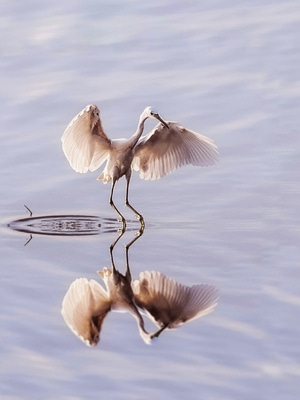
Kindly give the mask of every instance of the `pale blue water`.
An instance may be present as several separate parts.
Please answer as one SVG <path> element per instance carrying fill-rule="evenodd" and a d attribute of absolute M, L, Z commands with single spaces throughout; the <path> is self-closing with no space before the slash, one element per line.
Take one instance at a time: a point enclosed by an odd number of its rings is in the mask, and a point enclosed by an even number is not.
<path fill-rule="evenodd" d="M 0 26 L 1 172 L 1 373 L 0 392 L 3 399 L 84 399 L 88 398 L 125 399 L 257 399 L 298 399 L 300 394 L 300 324 L 299 257 L 300 221 L 299 190 L 300 6 L 298 1 L 255 1 L 239 4 L 233 1 L 175 2 L 167 1 L 137 2 L 60 2 L 55 0 L 47 4 L 32 1 L 0 3 Z M 109 188 L 96 181 L 97 174 L 78 175 L 70 168 L 61 150 L 60 136 L 72 117 L 88 103 L 96 103 L 100 108 L 104 128 L 110 137 L 128 137 L 135 129 L 140 112 L 148 105 L 154 105 L 164 119 L 177 121 L 214 139 L 220 150 L 220 164 L 206 169 L 186 167 L 159 181 L 147 182 L 133 176 L 130 195 L 133 204 L 144 216 L 147 225 L 143 236 L 132 247 L 129 257 L 134 278 L 143 270 L 158 270 L 185 284 L 208 283 L 220 288 L 220 302 L 214 313 L 161 336 L 150 348 L 140 340 L 133 318 L 126 314 L 111 314 L 104 323 L 99 346 L 89 349 L 69 331 L 60 314 L 61 301 L 70 283 L 78 277 L 96 278 L 96 271 L 110 263 L 108 247 L 118 233 L 104 230 L 93 236 L 57 236 L 35 235 L 25 247 L 29 234 L 13 231 L 6 226 L 11 221 L 28 216 L 24 203 L 32 210 L 34 216 L 65 215 L 90 215 L 100 218 L 115 218 L 108 202 Z M 134 236 L 130 230 L 115 249 L 117 268 L 124 268 L 123 245 Z M 133 215 L 123 207 L 124 185 L 122 180 L 116 189 L 116 202 L 129 219 Z M 154 127 L 150 120 L 145 129 Z"/>

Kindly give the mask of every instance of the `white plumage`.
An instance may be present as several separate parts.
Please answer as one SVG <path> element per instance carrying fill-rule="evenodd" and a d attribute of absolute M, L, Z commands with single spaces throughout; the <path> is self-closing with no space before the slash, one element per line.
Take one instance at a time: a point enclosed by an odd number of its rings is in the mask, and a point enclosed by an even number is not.
<path fill-rule="evenodd" d="M 164 329 L 176 328 L 185 323 L 208 314 L 216 307 L 218 298 L 217 288 L 210 285 L 195 285 L 191 287 L 186 286 L 159 272 L 151 271 L 141 272 L 139 280 L 130 281 L 130 273 L 125 276 L 121 274 L 115 269 L 104 268 L 99 274 L 102 278 L 106 286 L 107 291 L 96 281 L 83 278 L 76 279 L 70 286 L 63 300 L 62 307 L 62 314 L 67 324 L 74 333 L 89 346 L 93 346 L 97 344 L 100 338 L 100 332 L 105 316 L 112 310 L 118 310 L 129 311 L 137 321 L 140 335 L 146 344 L 150 344 L 152 338 L 159 336 Z M 145 330 L 143 319 L 137 307 L 159 326 L 159 330 L 151 334 Z"/>
<path fill-rule="evenodd" d="M 212 165 L 217 161 L 218 155 L 217 147 L 211 139 L 183 127 L 175 122 L 164 121 L 152 107 L 146 107 L 140 116 L 136 132 L 128 139 L 109 139 L 102 127 L 99 110 L 96 105 L 88 105 L 69 123 L 62 137 L 62 147 L 65 155 L 73 169 L 77 172 L 84 173 L 98 169 L 106 161 L 106 166 L 98 178 L 105 183 L 112 182 L 110 197 L 110 204 L 119 215 L 125 226 L 125 219 L 113 202 L 113 192 L 116 181 L 124 175 L 126 179 L 126 191 L 125 202 L 136 214 L 142 225 L 144 224 L 143 216 L 129 203 L 128 196 L 129 184 L 132 170 L 138 171 L 141 179 L 158 179 L 180 167 L 189 164 L 197 166 L 207 166 Z M 157 119 L 161 122 L 146 135 L 141 137 L 146 119 L 150 117 Z"/>
<path fill-rule="evenodd" d="M 187 322 L 203 316 L 213 311 L 217 304 L 218 296 L 217 289 L 213 286 L 204 284 L 196 285 L 190 287 L 181 284 L 160 272 L 150 271 L 140 272 L 140 279 L 133 282 L 132 286 L 136 304 L 140 308 L 145 311 L 148 316 L 160 327 L 171 329 L 176 328 Z"/>

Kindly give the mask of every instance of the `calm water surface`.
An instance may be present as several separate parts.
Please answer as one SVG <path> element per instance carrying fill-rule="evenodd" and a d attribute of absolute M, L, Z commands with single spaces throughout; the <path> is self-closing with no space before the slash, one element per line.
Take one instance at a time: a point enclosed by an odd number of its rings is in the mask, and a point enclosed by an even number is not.
<path fill-rule="evenodd" d="M 300 321 L 299 262 L 300 220 L 299 191 L 300 23 L 299 0 L 246 2 L 240 5 L 233 1 L 173 2 L 169 0 L 147 2 L 87 1 L 83 4 L 55 0 L 47 5 L 32 1 L 16 2 L 2 1 L 0 6 L 1 54 L 0 68 L 1 124 L 1 197 L 1 374 L 0 391 L 2 399 L 80 399 L 92 398 L 121 399 L 252 399 L 298 399 L 300 395 Z M 88 103 L 96 103 L 100 107 L 104 128 L 111 137 L 129 136 L 135 129 L 139 114 L 147 105 L 154 105 L 165 120 L 175 120 L 214 139 L 221 150 L 218 166 L 205 169 L 186 167 L 157 182 L 145 182 L 133 176 L 130 199 L 146 220 L 145 234 L 130 249 L 130 263 L 134 278 L 143 270 L 158 270 L 185 284 L 208 283 L 220 288 L 220 302 L 214 313 L 161 336 L 152 346 L 146 346 L 139 336 L 131 315 L 111 313 L 105 322 L 97 348 L 88 348 L 69 331 L 60 314 L 61 301 L 70 283 L 78 277 L 96 278 L 97 269 L 110 265 L 108 246 L 117 237 L 116 224 L 104 224 L 96 235 L 76 236 L 34 235 L 28 245 L 29 234 L 11 230 L 7 225 L 18 218 L 29 217 L 24 204 L 30 207 L 34 216 L 69 215 L 91 215 L 106 221 L 115 216 L 108 204 L 109 188 L 96 181 L 97 174 L 79 175 L 70 168 L 61 150 L 60 137 L 70 119 Z M 133 237 L 138 222 L 132 222 L 128 231 L 115 248 L 115 261 L 121 271 L 124 267 L 124 245 Z M 123 206 L 124 184 L 121 180 L 116 190 L 116 201 L 129 219 L 134 217 Z M 153 121 L 147 121 L 146 130 L 153 127 Z"/>

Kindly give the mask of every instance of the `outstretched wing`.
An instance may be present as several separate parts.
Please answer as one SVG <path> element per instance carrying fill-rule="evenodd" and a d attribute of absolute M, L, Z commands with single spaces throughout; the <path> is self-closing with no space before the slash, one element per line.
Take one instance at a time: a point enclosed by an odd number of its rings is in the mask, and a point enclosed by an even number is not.
<path fill-rule="evenodd" d="M 111 142 L 104 132 L 101 123 L 99 115 L 99 108 L 95 105 L 88 105 L 70 122 L 62 136 L 62 147 L 65 155 L 71 166 L 76 172 L 85 173 L 89 170 L 93 171 L 99 168 L 103 162 L 107 159 L 110 150 Z"/>
<path fill-rule="evenodd" d="M 152 319 L 156 322 L 158 326 L 166 326 L 169 328 L 175 328 L 184 323 L 208 314 L 216 307 L 218 298 L 217 289 L 210 285 L 201 284 L 190 287 L 181 284 L 159 272 L 151 271 L 141 272 L 139 281 L 133 281 L 133 290 L 137 304 L 141 309 L 145 310 Z"/>
<path fill-rule="evenodd" d="M 175 122 L 167 122 L 168 128 L 161 123 L 156 126 L 148 135 L 141 137 L 135 149 L 134 158 L 132 164 L 132 168 L 140 173 L 140 178 L 148 180 L 151 179 L 153 180 L 158 179 L 180 167 L 189 164 L 196 166 L 207 166 L 212 165 L 217 162 L 218 154 L 217 147 L 212 140 L 206 137 L 181 126 Z"/>
<path fill-rule="evenodd" d="M 90 346 L 95 346 L 98 342 L 101 328 L 104 318 L 110 310 L 110 303 L 106 292 L 99 283 L 93 280 L 88 281 L 86 278 L 78 278 L 70 286 L 62 302 L 62 314 L 65 321 L 74 334 L 78 336 L 84 343 Z"/>

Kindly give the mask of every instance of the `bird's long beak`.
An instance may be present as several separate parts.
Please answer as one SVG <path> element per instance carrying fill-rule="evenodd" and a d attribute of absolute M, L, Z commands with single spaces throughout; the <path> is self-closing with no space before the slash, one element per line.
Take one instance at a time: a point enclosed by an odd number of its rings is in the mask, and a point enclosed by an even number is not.
<path fill-rule="evenodd" d="M 154 338 L 158 338 L 161 333 L 167 328 L 169 324 L 167 323 L 165 323 L 159 330 L 154 333 L 150 334 L 150 338 L 152 339 Z"/>
<path fill-rule="evenodd" d="M 160 117 L 158 113 L 153 115 L 157 120 L 158 120 L 167 128 L 169 128 L 168 124 Z"/>

